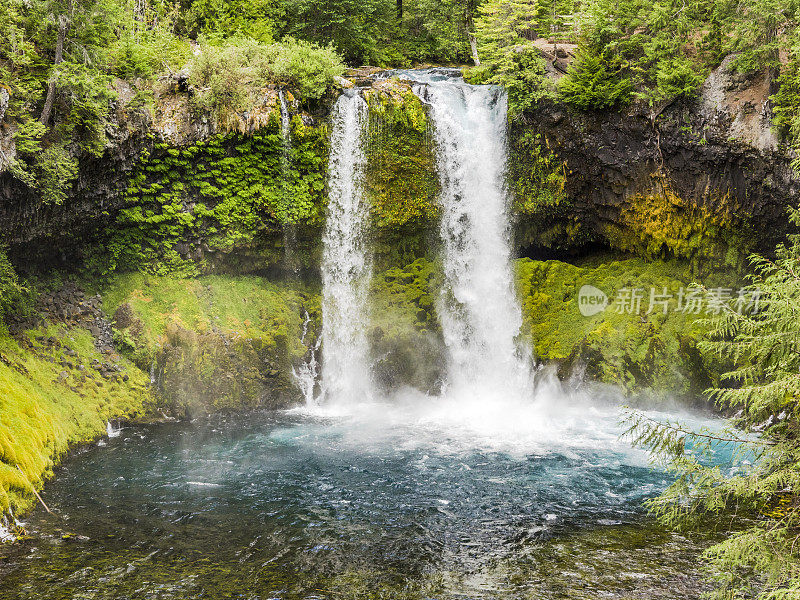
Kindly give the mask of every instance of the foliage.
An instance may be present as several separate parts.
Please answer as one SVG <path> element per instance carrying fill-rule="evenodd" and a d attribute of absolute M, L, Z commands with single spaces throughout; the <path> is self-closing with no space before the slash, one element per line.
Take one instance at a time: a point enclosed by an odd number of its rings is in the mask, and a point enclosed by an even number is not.
<path fill-rule="evenodd" d="M 731 32 L 727 46 L 728 51 L 737 53 L 733 63 L 740 72 L 749 73 L 768 67 L 775 68 L 780 66 L 780 51 L 789 45 L 788 41 L 796 30 L 800 11 L 800 4 L 795 0 L 729 0 L 720 4 L 717 10 L 723 19 L 727 22 Z"/>
<path fill-rule="evenodd" d="M 651 422 L 638 415 L 633 418 L 631 432 L 637 442 L 655 451 L 676 473 L 676 481 L 664 494 L 650 503 L 650 507 L 665 523 L 688 528 L 705 516 L 740 522 L 740 528 L 724 541 L 709 548 L 705 555 L 718 588 L 711 597 L 722 598 L 760 597 L 764 599 L 793 598 L 800 594 L 800 550 L 795 542 L 800 534 L 800 479 L 797 466 L 800 462 L 800 415 L 797 404 L 800 396 L 800 365 L 798 315 L 800 311 L 800 236 L 792 235 L 787 245 L 778 246 L 776 260 L 754 256 L 751 292 L 758 293 L 758 306 L 741 306 L 732 301 L 713 322 L 709 338 L 700 348 L 729 362 L 733 367 L 721 377 L 724 384 L 709 391 L 720 407 L 736 413 L 729 428 L 722 433 L 703 431 L 695 432 L 676 424 Z M 722 443 L 734 443 L 738 448 L 731 467 L 722 470 L 703 461 L 703 451 L 716 448 Z M 790 217 L 795 224 L 800 223 L 800 212 L 793 210 Z M 696 451 L 686 453 L 686 445 L 696 445 Z"/>
<path fill-rule="evenodd" d="M 60 204 L 66 198 L 68 191 L 78 172 L 78 161 L 67 149 L 60 145 L 51 145 L 41 153 L 41 159 L 39 167 L 39 176 L 37 185 L 40 191 L 43 202 L 50 204 Z"/>
<path fill-rule="evenodd" d="M 121 211 L 107 231 L 108 241 L 102 257 L 105 262 L 100 268 L 106 271 L 143 269 L 151 273 L 194 275 L 202 261 L 193 262 L 184 257 L 203 251 L 231 253 L 236 247 L 241 250 L 253 244 L 264 230 L 279 231 L 284 224 L 298 223 L 317 224 L 322 217 L 327 137 L 325 127 L 306 128 L 298 117 L 293 121 L 291 153 L 285 163 L 282 157 L 283 142 L 279 129 L 279 117 L 274 114 L 270 125 L 245 138 L 237 134 L 220 136 L 181 149 L 158 144 L 152 154 L 143 158 L 130 182 L 127 194 L 129 207 Z"/>
<path fill-rule="evenodd" d="M 201 35 L 221 38 L 232 37 L 247 37 L 267 44 L 273 42 L 277 19 L 281 18 L 284 8 L 281 2 L 274 0 L 193 0 L 187 10 L 181 16 L 182 28 L 194 36 Z"/>
<path fill-rule="evenodd" d="M 202 44 L 202 51 L 190 64 L 190 81 L 197 88 L 192 100 L 198 108 L 215 111 L 220 117 L 231 112 L 240 112 L 247 107 L 253 94 L 261 94 L 262 89 L 269 83 L 278 83 L 290 86 L 299 91 L 304 98 L 315 99 L 321 97 L 332 83 L 334 76 L 341 75 L 344 69 L 338 56 L 331 47 L 321 47 L 305 42 L 289 39 L 280 43 L 265 45 L 248 38 L 228 39 L 222 46 Z"/>
<path fill-rule="evenodd" d="M 174 71 L 180 69 L 191 57 L 190 44 L 172 33 L 168 23 L 143 30 L 138 29 L 134 26 L 121 31 L 118 41 L 109 48 L 105 57 L 110 72 L 119 77 L 130 80 L 137 78 L 152 79 L 167 68 Z"/>
<path fill-rule="evenodd" d="M 622 67 L 622 59 L 616 58 L 606 59 L 589 45 L 585 44 L 579 47 L 577 58 L 571 67 L 568 75 L 559 81 L 559 95 L 566 102 L 582 110 L 602 110 L 616 107 L 628 101 L 632 93 L 632 82 L 621 73 Z"/>
<path fill-rule="evenodd" d="M 359 64 L 384 63 L 386 59 L 382 56 L 381 43 L 386 29 L 391 29 L 395 21 L 394 14 L 394 3 L 383 0 L 286 0 L 285 5 L 286 9 L 287 25 L 284 31 L 286 35 L 296 36 L 321 44 L 326 44 L 331 41 L 342 56 L 349 62 Z"/>
<path fill-rule="evenodd" d="M 4 250 L 0 246 L 0 332 L 2 332 L 2 319 L 4 315 L 8 313 L 24 292 L 24 288 L 20 284 L 18 277 Z"/>
<path fill-rule="evenodd" d="M 774 122 L 780 132 L 789 140 L 790 144 L 796 148 L 800 145 L 800 33 L 790 49 L 788 64 L 784 68 L 779 79 L 779 88 L 777 92 L 771 99 L 773 103 Z"/>
<path fill-rule="evenodd" d="M 587 4 L 576 17 L 576 27 L 580 32 L 578 55 L 560 86 L 564 99 L 582 109 L 599 109 L 617 106 L 636 96 L 653 107 L 663 106 L 680 97 L 689 97 L 695 94 L 703 80 L 709 65 L 703 61 L 697 51 L 687 51 L 696 32 L 702 31 L 702 27 L 711 17 L 710 8 L 703 2 L 685 3 L 674 0 L 662 0 L 652 3 L 644 3 L 637 0 L 623 0 L 617 3 L 606 0 L 594 0 Z"/>

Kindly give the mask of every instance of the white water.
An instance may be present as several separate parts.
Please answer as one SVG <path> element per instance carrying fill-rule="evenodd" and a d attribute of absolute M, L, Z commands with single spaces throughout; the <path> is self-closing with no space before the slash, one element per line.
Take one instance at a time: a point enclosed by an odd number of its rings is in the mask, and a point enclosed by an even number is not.
<path fill-rule="evenodd" d="M 507 104 L 505 92 L 500 87 L 468 85 L 459 78 L 446 78 L 415 75 L 414 92 L 430 106 L 430 116 L 433 122 L 441 190 L 440 203 L 443 211 L 440 229 L 443 246 L 444 284 L 438 304 L 438 313 L 449 355 L 447 395 L 484 402 L 512 402 L 532 399 L 531 352 L 517 344 L 523 317 L 514 292 L 508 222 L 508 198 L 505 188 L 507 145 Z"/>
<path fill-rule="evenodd" d="M 302 393 L 306 405 L 309 406 L 313 405 L 315 401 L 315 391 L 319 369 L 318 362 L 316 356 L 322 340 L 320 335 L 316 341 L 313 347 L 308 350 L 305 360 L 296 368 L 292 367 L 292 374 L 297 385 Z M 301 339 L 302 343 L 306 344 L 310 331 L 311 318 L 307 311 L 304 313 L 304 320 Z"/>
<path fill-rule="evenodd" d="M 371 265 L 364 240 L 368 213 L 363 191 L 366 158 L 364 148 L 367 107 L 359 93 L 345 93 L 337 101 L 333 109 L 330 156 L 328 170 L 329 204 L 323 243 L 322 272 L 323 293 L 322 306 L 322 359 L 322 392 L 325 402 L 342 405 L 367 401 L 373 396 L 369 370 L 368 342 L 366 336 L 367 294 L 371 272 Z"/>
<path fill-rule="evenodd" d="M 523 318 L 513 288 L 505 180 L 507 145 L 507 105 L 504 90 L 494 86 L 472 86 L 449 74 L 409 71 L 400 75 L 414 81 L 414 91 L 430 108 L 441 188 L 442 219 L 440 228 L 444 282 L 437 307 L 448 355 L 447 379 L 440 405 L 455 399 L 463 408 L 472 404 L 492 410 L 504 405 L 533 402 L 534 392 L 530 350 L 517 345 Z M 340 407 L 374 400 L 369 372 L 369 347 L 364 330 L 368 315 L 366 293 L 371 270 L 364 239 L 368 211 L 364 199 L 366 105 L 356 90 L 343 95 L 334 107 L 329 168 L 329 205 L 323 256 L 323 348 L 322 391 L 326 404 Z"/>
<path fill-rule="evenodd" d="M 291 148 L 290 131 L 289 129 L 290 121 L 288 108 L 283 90 L 278 90 L 278 96 L 280 105 L 281 123 L 281 132 L 284 148 L 288 150 Z"/>
<path fill-rule="evenodd" d="M 281 122 L 280 130 L 282 141 L 281 166 L 281 191 L 284 206 L 288 206 L 290 202 L 290 184 L 289 180 L 291 164 L 291 155 L 292 145 L 291 138 L 290 115 L 289 110 L 283 90 L 279 88 L 278 93 Z M 296 243 L 296 233 L 294 223 L 286 220 L 283 225 L 284 267 L 287 272 L 298 272 L 298 267 L 296 263 L 294 250 Z"/>

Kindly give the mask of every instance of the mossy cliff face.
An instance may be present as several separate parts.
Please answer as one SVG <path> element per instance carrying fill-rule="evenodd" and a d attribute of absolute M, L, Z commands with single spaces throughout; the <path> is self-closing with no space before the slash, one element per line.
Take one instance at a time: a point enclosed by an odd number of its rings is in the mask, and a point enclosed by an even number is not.
<path fill-rule="evenodd" d="M 675 103 L 656 116 L 637 106 L 626 112 L 580 113 L 558 104 L 544 101 L 511 124 L 511 168 L 517 207 L 516 244 L 532 254 L 553 251 L 576 255 L 599 245 L 651 258 L 680 257 L 697 267 L 741 267 L 750 251 L 771 252 L 789 229 L 786 207 L 795 204 L 800 182 L 792 170 L 790 152 L 776 143 L 762 143 L 762 137 L 770 137 L 768 125 L 760 122 L 758 131 L 741 131 L 742 116 L 727 105 L 709 106 L 704 96 L 697 102 Z"/>
<path fill-rule="evenodd" d="M 113 314 L 117 338 L 124 351 L 142 370 L 151 374 L 156 392 L 164 404 L 177 414 L 239 409 L 260 406 L 286 406 L 300 399 L 300 393 L 292 377 L 292 368 L 298 365 L 308 350 L 302 339 L 302 329 L 306 312 L 315 319 L 306 342 L 313 345 L 316 324 L 319 318 L 319 298 L 317 294 L 301 287 L 279 286 L 259 277 L 210 276 L 194 279 L 129 274 L 117 278 L 104 294 L 103 305 L 108 314 Z"/>
<path fill-rule="evenodd" d="M 183 147 L 156 144 L 151 152 L 143 154 L 125 193 L 125 208 L 120 211 L 106 229 L 107 240 L 96 253 L 99 266 L 105 270 L 138 269 L 154 273 L 178 272 L 190 275 L 211 272 L 246 272 L 278 265 L 286 254 L 284 228 L 298 226 L 302 236 L 315 231 L 323 220 L 327 131 L 326 126 L 306 127 L 298 115 L 291 122 L 290 145 L 283 140 L 278 114 L 273 112 L 271 118 L 258 130 L 246 137 L 236 133 L 218 136 Z M 306 265 L 318 262 L 316 243 L 301 244 L 305 252 L 293 256 Z"/>
<path fill-rule="evenodd" d="M 696 346 L 707 330 L 703 321 L 713 313 L 713 306 L 693 295 L 690 285 L 695 280 L 687 263 L 651 261 L 632 258 L 620 260 L 595 260 L 581 266 L 555 261 L 536 261 L 525 259 L 517 260 L 517 284 L 523 310 L 525 334 L 530 336 L 537 358 L 560 362 L 562 375 L 584 369 L 587 378 L 617 385 L 630 392 L 650 391 L 696 397 L 710 384 L 713 370 L 709 357 L 702 356 Z M 724 288 L 727 295 L 737 296 L 730 283 L 719 281 L 707 281 L 709 288 Z M 606 306 L 588 305 L 588 295 L 601 300 L 604 293 L 610 303 Z M 582 312 L 580 301 L 587 303 Z"/>
<path fill-rule="evenodd" d="M 371 233 L 375 254 L 382 267 L 412 262 L 418 256 L 425 255 L 431 232 L 437 225 L 439 210 L 437 199 L 439 189 L 434 151 L 429 133 L 430 124 L 426 109 L 412 90 L 409 82 L 386 78 L 376 82 L 364 92 L 369 108 L 366 187 L 370 207 Z"/>
<path fill-rule="evenodd" d="M 14 339 L 4 330 L 0 331 L 0 527 L 14 524 L 11 514 L 19 514 L 35 501 L 31 488 L 40 489 L 59 457 L 73 444 L 91 441 L 106 432 L 106 423 L 112 419 L 136 417 L 152 407 L 153 400 L 147 375 L 125 358 L 115 353 L 108 355 L 98 351 L 91 333 L 84 328 L 62 324 L 53 324 L 30 330 Z"/>
<path fill-rule="evenodd" d="M 444 345 L 434 303 L 438 269 L 436 265 L 423 257 L 403 267 L 392 267 L 374 276 L 370 296 L 370 317 L 369 338 L 374 359 L 373 368 L 377 382 L 388 391 L 404 386 L 411 386 L 425 392 L 437 393 L 445 373 L 445 358 Z"/>
<path fill-rule="evenodd" d="M 206 120 L 189 118 L 186 94 L 159 97 L 153 117 L 142 108 L 120 106 L 105 156 L 81 162 L 81 175 L 64 206 L 45 206 L 5 174 L 0 177 L 0 221 L 12 258 L 20 262 L 51 258 L 54 243 L 68 262 L 87 261 L 95 271 L 142 269 L 155 273 L 257 272 L 276 267 L 314 271 L 319 265 L 319 238 L 326 209 L 327 119 L 335 94 L 319 102 L 314 116 L 302 110 L 303 101 L 288 94 L 291 117 L 290 150 L 282 142 L 277 90 L 265 90 L 263 103 L 244 114 L 227 131 Z M 601 246 L 652 258 L 682 257 L 698 268 L 704 264 L 739 267 L 751 250 L 770 251 L 788 229 L 785 209 L 800 191 L 788 152 L 748 125 L 746 105 L 729 98 L 711 103 L 719 94 L 704 91 L 698 102 L 675 103 L 656 116 L 640 106 L 626 113 L 580 113 L 545 100 L 510 123 L 510 189 L 513 193 L 514 243 L 522 254 L 566 257 Z M 429 255 L 438 216 L 436 200 L 438 181 L 426 110 L 406 83 L 395 79 L 360 80 L 370 108 L 367 174 L 375 253 L 381 268 Z"/>

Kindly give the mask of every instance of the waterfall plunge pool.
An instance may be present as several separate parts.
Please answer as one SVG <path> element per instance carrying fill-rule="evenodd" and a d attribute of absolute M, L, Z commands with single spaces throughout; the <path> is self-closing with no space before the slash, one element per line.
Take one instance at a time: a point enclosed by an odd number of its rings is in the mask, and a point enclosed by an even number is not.
<path fill-rule="evenodd" d="M 63 463 L 43 495 L 55 514 L 38 511 L 30 516 L 31 539 L 1 551 L 0 600 L 54 599 L 323 598 L 697 598 L 696 557 L 703 540 L 692 541 L 660 529 L 643 513 L 641 502 L 666 487 L 669 476 L 650 467 L 646 455 L 621 441 L 617 398 L 600 390 L 551 394 L 539 392 L 533 404 L 504 405 L 414 396 L 332 410 L 308 409 L 274 413 L 267 412 L 123 429 L 120 436 L 77 452 Z"/>

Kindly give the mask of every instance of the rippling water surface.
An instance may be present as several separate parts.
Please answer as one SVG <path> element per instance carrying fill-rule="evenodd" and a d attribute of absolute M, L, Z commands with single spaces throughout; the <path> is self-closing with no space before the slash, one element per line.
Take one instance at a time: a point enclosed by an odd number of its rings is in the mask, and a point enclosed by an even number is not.
<path fill-rule="evenodd" d="M 672 597 L 680 585 L 697 591 L 690 574 L 695 548 L 691 543 L 659 530 L 644 517 L 639 504 L 668 484 L 664 474 L 648 466 L 647 457 L 619 440 L 619 409 L 596 394 L 522 406 L 483 406 L 416 397 L 334 411 L 293 411 L 123 429 L 121 435 L 67 459 L 44 493 L 55 514 L 35 513 L 28 523 L 35 535 L 0 562 L 0 598 L 315 598 L 334 597 L 523 598 Z"/>

